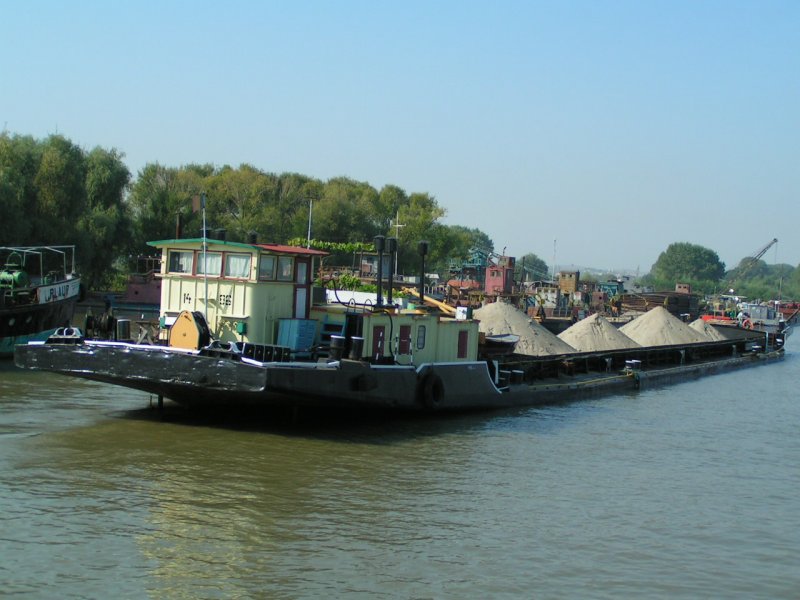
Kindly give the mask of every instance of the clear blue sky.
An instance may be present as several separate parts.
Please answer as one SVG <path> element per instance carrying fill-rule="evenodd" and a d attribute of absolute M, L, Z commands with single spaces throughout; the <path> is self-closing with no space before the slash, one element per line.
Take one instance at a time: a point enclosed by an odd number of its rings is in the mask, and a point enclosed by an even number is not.
<path fill-rule="evenodd" d="M 479 228 L 491 236 L 497 249 L 519 256 L 532 251 L 551 264 L 572 265 L 647 271 L 671 242 L 686 241 L 713 249 L 730 268 L 777 236 L 780 242 L 764 259 L 798 266 L 800 257 L 800 0 L 471 2 L 467 1 L 159 2 L 57 2 L 0 0 L 0 123 L 7 132 L 43 138 L 56 131 L 85 148 L 117 148 L 134 175 L 149 161 L 177 167 L 188 163 L 249 164 L 269 172 L 297 172 L 323 179 L 342 175 L 380 187 L 391 182 L 410 192 L 429 192 L 448 212 L 445 222 Z"/>

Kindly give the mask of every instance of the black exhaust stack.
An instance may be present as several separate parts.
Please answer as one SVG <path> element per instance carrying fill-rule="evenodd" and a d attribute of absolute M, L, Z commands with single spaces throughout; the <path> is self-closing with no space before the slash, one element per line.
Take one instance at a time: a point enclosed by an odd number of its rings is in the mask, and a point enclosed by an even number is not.
<path fill-rule="evenodd" d="M 382 270 L 383 254 L 385 247 L 385 236 L 379 235 L 374 237 L 374 242 L 376 250 L 378 254 L 377 277 L 377 295 L 376 306 L 380 307 L 383 305 L 382 290 Z"/>
<path fill-rule="evenodd" d="M 389 305 L 393 305 L 392 297 L 394 277 L 394 263 L 397 250 L 397 239 L 392 237 L 386 239 L 386 246 L 389 257 L 388 289 L 387 290 L 387 301 Z"/>
<path fill-rule="evenodd" d="M 424 300 L 424 291 L 425 269 L 425 257 L 428 252 L 429 245 L 428 241 L 423 240 L 418 243 L 418 250 L 421 257 L 421 267 L 420 280 L 419 284 L 418 291 L 420 302 L 421 305 Z"/>

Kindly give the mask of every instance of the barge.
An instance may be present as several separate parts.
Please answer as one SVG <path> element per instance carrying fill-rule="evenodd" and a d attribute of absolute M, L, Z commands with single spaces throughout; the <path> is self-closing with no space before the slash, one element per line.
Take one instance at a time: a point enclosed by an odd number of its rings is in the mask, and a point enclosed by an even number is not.
<path fill-rule="evenodd" d="M 305 406 L 325 408 L 356 407 L 430 412 L 436 411 L 514 407 L 581 399 L 654 385 L 664 385 L 739 368 L 759 365 L 782 357 L 781 350 L 762 347 L 759 340 L 747 337 L 735 342 L 725 341 L 698 345 L 562 355 L 541 358 L 511 354 L 503 360 L 423 363 L 418 365 L 378 364 L 365 359 L 340 358 L 311 361 L 284 360 L 276 355 L 268 361 L 248 357 L 256 349 L 208 347 L 192 350 L 121 342 L 84 340 L 78 330 L 66 329 L 46 342 L 18 346 L 15 357 L 18 367 L 46 370 L 136 389 L 188 406 L 201 408 Z"/>
<path fill-rule="evenodd" d="M 420 412 L 480 410 L 567 401 L 673 382 L 779 360 L 783 355 L 783 336 L 736 328 L 724 340 L 675 345 L 538 356 L 517 354 L 509 344 L 514 338 L 487 339 L 467 310 L 449 314 L 422 308 L 422 289 L 414 309 L 383 299 L 379 284 L 375 303 L 329 302 L 314 290 L 310 276 L 314 259 L 325 253 L 309 249 L 256 243 L 243 244 L 218 240 L 168 240 L 151 243 L 163 251 L 160 339 L 137 344 L 123 320 L 101 335 L 74 327 L 62 328 L 45 341 L 16 346 L 15 361 L 19 367 L 49 371 L 136 389 L 190 407 L 214 408 L 243 407 L 269 408 L 276 407 L 360 408 Z"/>

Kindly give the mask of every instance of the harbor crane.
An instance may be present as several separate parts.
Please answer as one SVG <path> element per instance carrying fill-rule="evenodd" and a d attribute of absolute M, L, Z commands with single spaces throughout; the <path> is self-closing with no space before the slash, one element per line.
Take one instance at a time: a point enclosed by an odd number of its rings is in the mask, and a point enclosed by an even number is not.
<path fill-rule="evenodd" d="M 745 274 L 751 270 L 766 253 L 770 248 L 778 242 L 778 238 L 774 238 L 751 256 L 747 257 L 741 261 L 733 276 L 723 282 L 725 291 L 732 288 L 735 283 L 742 279 Z"/>
<path fill-rule="evenodd" d="M 716 295 L 711 298 L 709 304 L 714 313 L 723 313 L 732 309 L 736 301 L 728 295 L 734 292 L 734 285 L 742 279 L 759 261 L 764 256 L 768 250 L 778 242 L 778 238 L 774 238 L 753 254 L 743 259 L 737 268 L 733 270 L 732 275 L 723 281 L 721 285 L 722 292 Z"/>

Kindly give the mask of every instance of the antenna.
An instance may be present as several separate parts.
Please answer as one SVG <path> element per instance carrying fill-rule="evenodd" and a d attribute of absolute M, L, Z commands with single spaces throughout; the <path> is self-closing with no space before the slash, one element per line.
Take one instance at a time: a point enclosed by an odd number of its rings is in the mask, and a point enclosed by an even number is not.
<path fill-rule="evenodd" d="M 207 240 L 206 209 L 206 193 L 202 191 L 201 200 L 203 224 L 203 237 L 202 239 L 204 271 L 204 317 L 208 323 L 208 273 L 207 250 L 208 244 Z"/>

